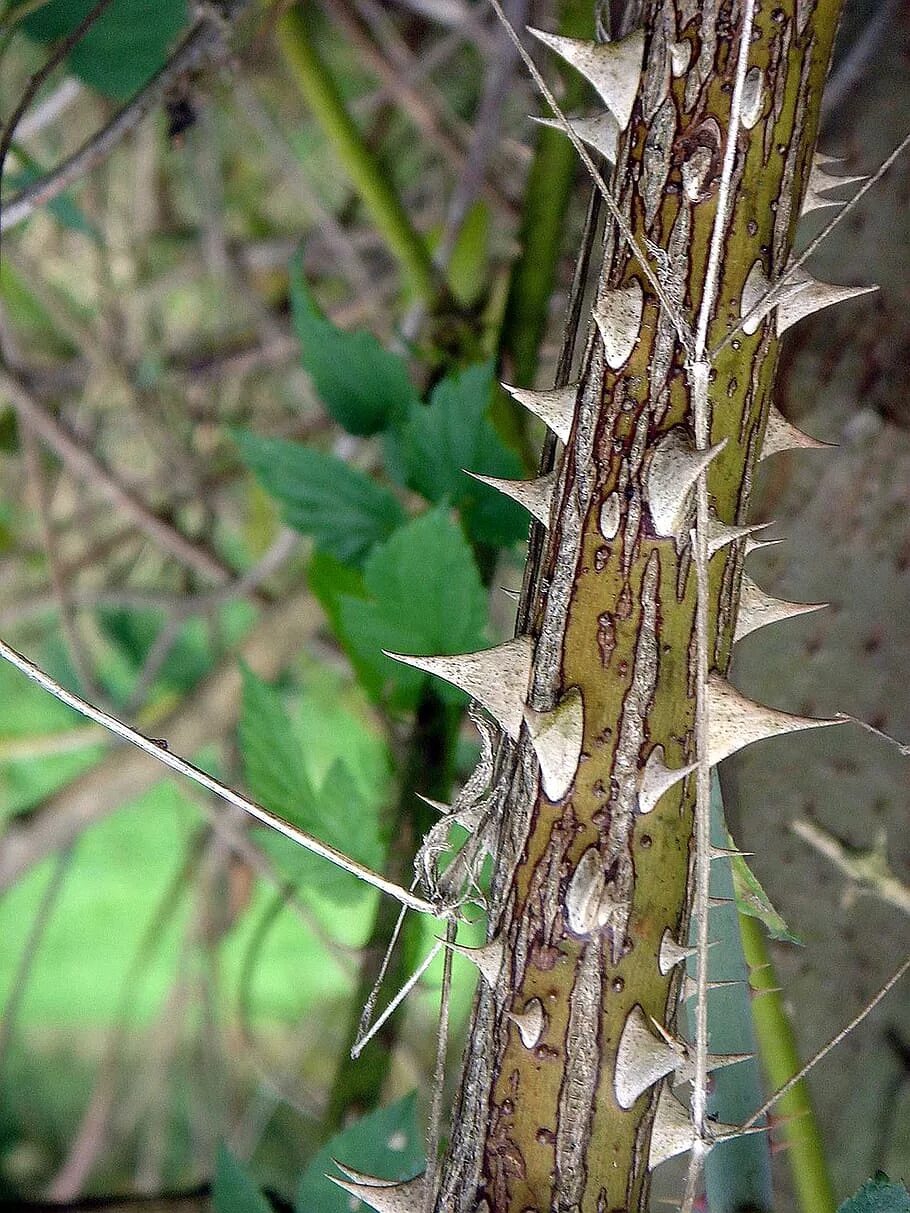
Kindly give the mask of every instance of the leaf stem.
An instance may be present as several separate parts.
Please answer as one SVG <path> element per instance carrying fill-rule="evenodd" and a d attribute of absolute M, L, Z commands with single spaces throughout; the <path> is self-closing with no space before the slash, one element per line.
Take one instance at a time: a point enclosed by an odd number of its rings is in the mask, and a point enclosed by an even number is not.
<path fill-rule="evenodd" d="M 755 1031 L 762 1063 L 770 1086 L 774 1091 L 783 1085 L 801 1068 L 792 1026 L 785 1009 L 761 923 L 753 917 L 740 914 L 739 919 L 745 959 L 751 973 L 750 982 L 753 990 L 752 1009 Z M 775 1132 L 785 1146 L 801 1213 L 834 1213 L 837 1204 L 824 1153 L 821 1136 L 806 1083 L 801 1080 L 779 1099 Z"/>
<path fill-rule="evenodd" d="M 278 44 L 295 82 L 387 245 L 400 264 L 412 296 L 429 302 L 435 294 L 435 274 L 426 242 L 413 227 L 402 203 L 392 187 L 388 172 L 380 166 L 348 112 L 336 83 L 312 43 L 308 20 L 299 4 L 282 15 L 276 26 Z"/>

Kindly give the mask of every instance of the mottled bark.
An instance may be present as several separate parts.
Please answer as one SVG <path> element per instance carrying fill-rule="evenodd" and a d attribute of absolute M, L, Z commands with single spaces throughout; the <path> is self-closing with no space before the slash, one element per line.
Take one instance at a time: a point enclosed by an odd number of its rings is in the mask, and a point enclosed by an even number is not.
<path fill-rule="evenodd" d="M 500 779 L 507 785 L 491 901 L 490 935 L 504 944 L 504 964 L 494 989 L 482 982 L 478 991 L 436 1213 L 638 1210 L 646 1204 L 650 1139 L 661 1080 L 640 1086 L 635 1034 L 652 1019 L 673 1033 L 681 969 L 660 946 L 687 939 L 692 887 L 694 776 L 679 780 L 654 803 L 641 795 L 643 771 L 693 763 L 695 570 L 691 542 L 692 500 L 680 514 L 661 487 L 665 465 L 675 477 L 679 454 L 695 439 L 690 381 L 678 335 L 612 222 L 608 222 L 599 298 L 606 307 L 626 299 L 618 332 L 627 332 L 640 287 L 644 304 L 630 352 L 607 349 L 593 323 L 584 355 L 572 430 L 558 469 L 554 508 L 527 610 L 536 647 L 529 703 L 539 713 L 553 710 L 573 687 L 580 694 L 584 723 L 580 762 L 565 796 L 550 799 L 541 788 L 537 754 L 527 731 L 501 754 Z M 623 134 L 610 190 L 639 242 L 657 246 L 663 286 L 685 316 L 694 317 L 700 305 L 726 138 L 742 14 L 737 0 L 653 0 L 644 7 L 644 65 L 631 122 Z M 750 307 L 759 271 L 773 282 L 787 265 L 814 146 L 820 101 L 840 6 L 839 0 L 780 0 L 757 7 L 716 302 L 708 332 L 708 348 L 716 347 Z M 712 360 L 709 389 L 711 444 L 727 441 L 707 470 L 709 501 L 720 522 L 742 524 L 769 410 L 782 317 L 770 314 L 749 334 L 740 331 Z M 745 540 L 720 545 L 711 558 L 709 620 L 714 671 L 725 675 L 732 646 Z M 542 1030 L 529 1048 L 512 1017 L 529 1011 L 532 1025 L 543 1009 Z M 635 284 L 623 297 L 606 293 Z"/>

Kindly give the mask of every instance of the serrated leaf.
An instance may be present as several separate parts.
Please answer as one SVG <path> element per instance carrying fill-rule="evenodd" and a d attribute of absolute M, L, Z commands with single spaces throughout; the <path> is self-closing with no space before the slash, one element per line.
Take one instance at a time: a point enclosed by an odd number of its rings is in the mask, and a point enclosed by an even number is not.
<path fill-rule="evenodd" d="M 326 1178 L 327 1174 L 339 1174 L 333 1162 L 333 1158 L 364 1173 L 394 1180 L 407 1180 L 420 1173 L 424 1164 L 423 1140 L 416 1113 L 416 1095 L 412 1094 L 389 1106 L 378 1109 L 354 1123 L 333 1138 L 317 1153 L 304 1173 L 298 1189 L 294 1213 L 351 1213 L 350 1197 Z"/>
<path fill-rule="evenodd" d="M 219 1144 L 211 1196 L 214 1213 L 272 1213 L 272 1207 L 243 1167 L 223 1144 Z"/>
<path fill-rule="evenodd" d="M 300 259 L 295 257 L 290 270 L 291 301 L 294 326 L 300 343 L 302 364 L 309 374 L 326 410 L 351 434 L 368 436 L 386 429 L 396 417 L 406 415 L 409 408 L 420 401 L 402 359 L 385 349 L 373 335 L 363 330 L 346 332 L 324 317 L 312 299 L 303 276 Z"/>
<path fill-rule="evenodd" d="M 231 432 L 239 447 L 243 460 L 267 491 L 280 503 L 283 517 L 290 526 L 312 537 L 317 547 L 343 563 L 360 565 L 373 546 L 393 533 L 405 518 L 403 509 L 391 492 L 334 456 L 291 441 L 263 438 L 246 431 L 236 430 Z"/>
<path fill-rule="evenodd" d="M 528 534 L 528 516 L 521 508 L 500 493 L 471 479 L 464 470 L 497 477 L 520 478 L 523 470 L 518 456 L 504 445 L 487 417 L 493 381 L 493 363 L 481 363 L 446 377 L 434 389 L 429 404 L 412 406 L 401 434 L 401 453 L 408 485 L 434 503 L 448 502 L 460 508 L 468 531 L 474 540 L 505 547 Z"/>
<path fill-rule="evenodd" d="M 116 100 L 126 100 L 145 83 L 164 63 L 174 40 L 187 21 L 187 0 L 115 0 L 93 24 L 67 57 L 69 70 L 91 87 Z M 40 42 L 53 42 L 73 31 L 93 7 L 95 0 L 51 0 L 25 19 L 22 26 L 30 36 Z"/>
<path fill-rule="evenodd" d="M 354 778 L 342 762 L 334 762 L 321 786 L 317 788 L 306 772 L 305 746 L 277 691 L 244 667 L 241 716 L 238 733 L 246 783 L 255 799 L 282 817 L 368 866 L 379 867 L 384 856 L 375 809 L 368 806 Z M 286 868 L 292 866 L 295 876 L 322 892 L 345 901 L 355 895 L 358 885 L 354 877 L 270 832 L 261 835 L 261 840 Z"/>
<path fill-rule="evenodd" d="M 385 657 L 380 650 L 427 654 L 457 653 L 485 647 L 483 632 L 486 615 L 486 596 L 474 558 L 461 530 L 448 512 L 437 508 L 408 523 L 371 554 L 364 568 L 364 582 L 369 599 L 342 597 L 339 603 L 339 633 L 368 693 L 379 699 L 387 694 L 393 707 L 413 708 L 427 675 Z M 441 683 L 436 683 L 440 694 L 453 701 L 461 701 L 461 693 Z"/>
<path fill-rule="evenodd" d="M 904 1184 L 892 1182 L 886 1174 L 879 1170 L 874 1177 L 866 1181 L 854 1195 L 843 1202 L 839 1207 L 837 1213 L 910 1213 L 910 1192 Z"/>
<path fill-rule="evenodd" d="M 802 940 L 792 932 L 780 914 L 773 906 L 762 886 L 741 855 L 735 855 L 731 859 L 734 893 L 739 911 L 761 921 L 772 938 L 802 946 Z M 727 845 L 733 847 L 732 838 Z"/>

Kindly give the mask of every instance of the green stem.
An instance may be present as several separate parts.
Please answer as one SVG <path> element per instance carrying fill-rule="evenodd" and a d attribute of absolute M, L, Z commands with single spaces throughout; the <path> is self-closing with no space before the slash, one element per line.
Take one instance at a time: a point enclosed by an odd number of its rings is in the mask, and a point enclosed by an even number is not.
<path fill-rule="evenodd" d="M 776 1090 L 785 1084 L 801 1066 L 791 1023 L 785 1009 L 761 924 L 756 918 L 740 914 L 740 925 L 745 959 L 750 971 L 750 982 L 753 990 L 752 1013 L 763 1066 L 771 1089 Z M 775 1131 L 785 1146 L 801 1213 L 834 1213 L 837 1204 L 824 1154 L 821 1136 L 806 1082 L 801 1080 L 775 1105 L 775 1116 L 781 1118 Z"/>
<path fill-rule="evenodd" d="M 389 248 L 399 262 L 412 297 L 431 302 L 435 293 L 435 276 L 427 244 L 413 227 L 401 202 L 391 186 L 388 172 L 381 167 L 349 115 L 337 85 L 313 45 L 303 7 L 298 4 L 283 15 L 276 26 L 278 43 L 295 82 Z"/>

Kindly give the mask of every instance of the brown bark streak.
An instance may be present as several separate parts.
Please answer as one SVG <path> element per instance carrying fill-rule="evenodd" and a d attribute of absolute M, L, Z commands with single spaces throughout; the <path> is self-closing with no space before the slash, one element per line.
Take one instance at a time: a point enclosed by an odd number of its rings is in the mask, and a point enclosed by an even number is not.
<path fill-rule="evenodd" d="M 508 783 L 490 913 L 491 932 L 505 941 L 506 965 L 497 990 L 478 993 L 436 1213 L 526 1213 L 641 1209 L 647 1194 L 647 1144 L 657 1087 L 624 1110 L 615 1097 L 614 1065 L 620 1034 L 633 1006 L 672 1028 L 678 976 L 660 974 L 657 959 L 663 934 L 684 937 L 688 929 L 694 779 L 675 785 L 647 816 L 637 813 L 638 779 L 646 758 L 659 743 L 672 769 L 693 759 L 695 574 L 685 528 L 677 539 L 655 535 L 647 503 L 646 474 L 655 443 L 675 425 L 692 432 L 691 402 L 679 344 L 640 270 L 610 229 L 601 284 L 615 286 L 637 279 L 645 289 L 644 323 L 629 362 L 617 373 L 606 368 L 600 339 L 591 336 L 585 355 L 575 427 L 560 470 L 558 516 L 549 534 L 530 618 L 538 642 L 530 704 L 547 711 L 570 686 L 581 690 L 585 716 L 583 754 L 572 789 L 561 803 L 551 803 L 539 789 L 534 754 L 526 735 L 511 752 L 500 776 Z M 689 317 L 699 308 L 729 116 L 740 16 L 739 3 L 657 0 L 645 6 L 646 58 L 639 96 L 612 187 L 639 241 L 648 240 L 666 250 L 666 284 Z M 790 250 L 839 6 L 837 0 L 820 0 L 815 8 L 788 0 L 758 7 L 749 65 L 763 72 L 762 114 L 750 129 L 740 129 L 724 258 L 709 344 L 723 338 L 739 317 L 743 283 L 757 259 L 772 278 L 782 271 Z M 711 441 L 729 440 L 707 475 L 712 506 L 726 523 L 743 520 L 778 351 L 771 321 L 751 336 L 740 335 L 716 358 L 711 384 Z M 712 557 L 710 613 L 715 668 L 726 672 L 743 549 L 735 544 Z M 603 886 L 597 923 L 582 930 L 572 879 L 591 847 L 600 858 Z M 547 1016 L 540 1041 L 528 1050 L 506 1013 L 518 1013 L 538 998 Z M 688 73 L 673 77 L 669 47 L 686 40 L 692 46 Z"/>

